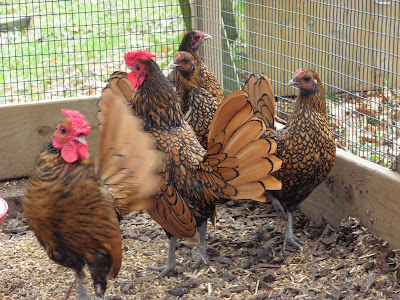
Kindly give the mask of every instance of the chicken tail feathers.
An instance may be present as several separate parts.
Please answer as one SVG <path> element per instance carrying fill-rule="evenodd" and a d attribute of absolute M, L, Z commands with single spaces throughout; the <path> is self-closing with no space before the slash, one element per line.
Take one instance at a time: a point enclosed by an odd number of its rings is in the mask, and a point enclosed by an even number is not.
<path fill-rule="evenodd" d="M 263 74 L 259 75 L 252 74 L 248 79 L 245 84 L 243 90 L 248 94 L 248 98 L 252 106 L 255 111 L 255 116 L 261 118 L 265 123 L 267 127 L 267 131 L 275 129 L 274 123 L 275 119 L 275 100 L 270 80 Z"/>
<path fill-rule="evenodd" d="M 224 199 L 253 199 L 259 201 L 264 201 L 267 199 L 263 196 L 264 190 L 277 190 L 281 189 L 281 183 L 274 177 L 270 174 L 281 168 L 282 161 L 274 155 L 278 146 L 273 138 L 261 138 L 267 128 L 263 119 L 255 116 L 252 105 L 246 92 L 242 91 L 236 91 L 227 96 L 217 109 L 215 116 L 210 126 L 209 133 L 208 148 L 204 164 L 213 170 L 207 174 L 211 178 L 203 178 L 203 182 L 211 181 L 221 189 L 215 192 L 220 197 Z"/>
<path fill-rule="evenodd" d="M 107 87 L 103 89 L 101 97 L 97 104 L 99 109 L 97 116 L 99 123 L 98 129 L 101 136 L 99 152 L 99 161 L 97 173 L 101 181 L 112 194 L 114 207 L 118 215 L 121 216 L 133 211 L 145 209 L 152 203 L 148 198 L 158 191 L 161 178 L 157 175 L 156 171 L 161 164 L 162 156 L 160 152 L 155 149 L 155 144 L 151 135 L 145 132 L 140 119 L 130 114 L 125 95 L 123 91 L 119 88 L 122 79 L 118 77 L 111 77 Z"/>

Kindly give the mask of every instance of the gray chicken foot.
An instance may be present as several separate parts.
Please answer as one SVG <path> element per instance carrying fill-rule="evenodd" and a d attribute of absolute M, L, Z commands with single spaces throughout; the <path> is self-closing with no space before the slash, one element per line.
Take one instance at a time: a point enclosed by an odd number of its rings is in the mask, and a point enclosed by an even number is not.
<path fill-rule="evenodd" d="M 176 265 L 181 265 L 179 266 L 183 265 L 177 261 L 175 255 L 177 238 L 173 236 L 169 239 L 169 245 L 167 261 L 165 266 L 161 267 L 159 267 L 149 266 L 148 269 L 156 271 L 160 271 L 160 273 L 156 276 L 153 278 L 155 279 L 166 276 L 169 272 L 173 271 Z"/>
<path fill-rule="evenodd" d="M 293 212 L 288 211 L 288 215 L 286 231 L 284 236 L 283 249 L 285 252 L 286 245 L 289 244 L 296 248 L 301 250 L 302 252 L 302 246 L 306 244 L 306 243 L 302 241 L 293 234 L 293 223 L 292 218 L 293 220 L 292 213 Z"/>

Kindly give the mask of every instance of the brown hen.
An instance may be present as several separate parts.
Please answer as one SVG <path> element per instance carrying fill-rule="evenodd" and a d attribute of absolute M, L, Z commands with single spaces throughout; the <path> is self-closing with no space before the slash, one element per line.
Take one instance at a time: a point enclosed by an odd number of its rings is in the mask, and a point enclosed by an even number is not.
<path fill-rule="evenodd" d="M 333 135 L 327 123 L 327 114 L 325 96 L 323 86 L 317 74 L 309 69 L 298 69 L 287 85 L 291 86 L 298 86 L 300 91 L 287 124 L 282 130 L 265 132 L 264 138 L 273 137 L 277 142 L 278 146 L 276 154 L 282 161 L 282 168 L 272 175 L 282 182 L 282 190 L 267 193 L 273 197 L 273 203 L 283 212 L 288 211 L 288 220 L 284 240 L 284 249 L 288 242 L 299 250 L 304 243 L 293 234 L 292 223 L 292 211 L 299 204 L 326 178 L 335 163 L 336 146 Z M 275 104 L 271 86 L 269 80 L 263 75 L 259 77 L 252 75 L 245 84 L 244 90 L 249 92 L 249 98 L 256 101 L 252 101 L 252 105 L 259 112 L 256 116 L 263 117 L 265 122 L 272 127 L 274 122 Z M 251 93 L 256 90 L 256 94 Z"/>
<path fill-rule="evenodd" d="M 152 199 L 152 206 L 146 209 L 152 218 L 163 227 L 169 238 L 169 248 L 167 262 L 164 267 L 154 269 L 161 271 L 158 276 L 164 276 L 173 269 L 177 263 L 175 256 L 176 239 L 179 237 L 194 241 L 200 240 L 199 253 L 193 268 L 197 268 L 201 263 L 205 262 L 205 243 L 207 220 L 213 212 L 216 204 L 233 199 L 254 199 L 265 202 L 264 190 L 280 189 L 280 182 L 268 174 L 279 168 L 281 163 L 274 155 L 276 144 L 273 139 L 259 139 L 265 130 L 265 124 L 259 118 L 253 118 L 253 113 L 245 92 L 239 90 L 227 97 L 218 109 L 209 130 L 207 151 L 202 147 L 192 129 L 184 119 L 179 105 L 180 101 L 171 85 L 161 72 L 157 64 L 151 58 L 155 56 L 144 49 L 124 54 L 126 62 L 132 71 L 128 77 L 135 91 L 130 102 L 132 113 L 143 120 L 145 130 L 152 134 L 158 149 L 166 155 L 159 173 L 162 177 L 161 188 Z"/>
<path fill-rule="evenodd" d="M 199 85 L 201 81 L 200 65 L 191 54 L 185 51 L 178 51 L 174 56 L 171 64 L 170 65 L 171 68 L 176 68 L 180 75 L 178 79 L 177 91 L 180 95 L 182 99 L 182 107 L 184 107 L 183 111 L 185 111 L 184 118 L 188 124 L 192 127 L 198 138 L 201 145 L 206 149 L 208 145 L 208 134 L 210 125 L 213 119 L 219 103 L 212 94 Z"/>
<path fill-rule="evenodd" d="M 58 124 L 53 135 L 39 156 L 37 164 L 29 180 L 23 206 L 28 224 L 51 259 L 58 264 L 72 269 L 76 272 L 78 283 L 77 293 L 79 299 L 87 299 L 86 290 L 82 282 L 83 268 L 87 263 L 93 281 L 97 299 L 103 299 L 108 279 L 116 277 L 120 269 L 122 256 L 120 230 L 113 202 L 118 203 L 117 212 L 122 214 L 129 210 L 146 208 L 146 196 L 153 194 L 159 183 L 159 177 L 154 175 L 157 166 L 155 162 L 160 162 L 160 158 L 153 146 L 153 142 L 147 133 L 143 132 L 139 118 L 131 116 L 126 106 L 121 103 L 114 103 L 106 108 L 104 101 L 99 101 L 103 111 L 99 112 L 101 138 L 99 167 L 97 173 L 88 153 L 88 146 L 84 137 L 89 134 L 90 127 L 83 115 L 76 111 L 62 110 L 67 119 Z"/>
<path fill-rule="evenodd" d="M 200 56 L 198 52 L 199 48 L 205 40 L 212 38 L 212 36 L 196 30 L 185 33 L 183 38 L 179 47 L 178 51 L 185 51 L 191 54 L 196 62 L 200 67 L 200 75 L 196 78 L 200 87 L 204 89 L 212 95 L 219 104 L 223 101 L 224 97 L 223 91 L 221 86 L 216 75 L 203 63 Z M 181 75 L 178 71 L 176 81 L 176 87 L 179 92 L 181 89 Z M 187 112 L 186 108 L 183 104 L 182 109 L 183 113 Z"/>

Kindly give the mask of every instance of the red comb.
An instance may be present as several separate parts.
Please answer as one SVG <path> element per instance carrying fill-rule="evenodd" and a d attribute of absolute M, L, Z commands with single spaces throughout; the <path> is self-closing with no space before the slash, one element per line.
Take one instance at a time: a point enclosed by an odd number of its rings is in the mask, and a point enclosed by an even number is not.
<path fill-rule="evenodd" d="M 71 124 L 71 125 L 74 129 L 76 135 L 78 135 L 83 134 L 81 135 L 86 136 L 90 133 L 91 128 L 88 121 L 86 121 L 85 116 L 78 112 L 78 111 L 66 109 L 61 109 L 61 112 L 67 117 Z"/>
<path fill-rule="evenodd" d="M 152 58 L 152 57 L 156 57 L 156 55 L 149 52 L 148 50 L 144 49 L 138 49 L 140 50 L 133 51 L 129 51 L 125 53 L 125 61 L 128 66 L 131 66 L 135 61 L 139 59 L 142 60 L 148 60 Z"/>

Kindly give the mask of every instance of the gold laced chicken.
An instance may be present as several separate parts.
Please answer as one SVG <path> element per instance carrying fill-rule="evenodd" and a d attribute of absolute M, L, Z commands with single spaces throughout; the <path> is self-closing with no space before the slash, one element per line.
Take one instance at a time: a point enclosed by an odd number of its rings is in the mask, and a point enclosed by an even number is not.
<path fill-rule="evenodd" d="M 242 91 L 233 92 L 221 103 L 209 128 L 208 146 L 205 150 L 200 144 L 195 133 L 184 119 L 180 106 L 180 100 L 169 82 L 163 75 L 159 67 L 151 58 L 155 56 L 145 49 L 125 53 L 125 61 L 132 71 L 127 75 L 134 92 L 128 105 L 132 113 L 143 121 L 145 130 L 153 136 L 157 149 L 164 153 L 164 159 L 158 171 L 162 178 L 159 191 L 154 194 L 146 211 L 166 232 L 169 239 L 168 257 L 165 266 L 152 268 L 161 272 L 157 276 L 167 275 L 178 263 L 175 257 L 176 238 L 184 238 L 190 241 L 200 242 L 198 256 L 192 268 L 197 268 L 206 261 L 205 250 L 205 243 L 207 220 L 215 210 L 215 205 L 233 199 L 252 199 L 265 202 L 264 190 L 281 189 L 281 183 L 269 174 L 280 168 L 281 162 L 274 154 L 276 150 L 276 143 L 273 138 L 259 139 L 266 129 L 264 122 L 254 116 L 246 93 Z M 119 86 L 118 81 L 122 79 L 118 76 L 109 80 L 110 89 Z M 125 98 L 119 92 L 111 97 Z"/>
<path fill-rule="evenodd" d="M 211 94 L 219 104 L 223 101 L 224 97 L 223 91 L 219 81 L 216 75 L 203 63 L 198 51 L 203 42 L 207 40 L 212 38 L 212 36 L 208 34 L 201 32 L 197 30 L 193 30 L 186 33 L 182 39 L 181 43 L 179 47 L 178 51 L 186 51 L 192 55 L 196 63 L 199 67 L 199 76 L 196 77 L 199 86 Z M 176 87 L 179 92 L 182 89 L 180 85 L 182 81 L 181 80 L 182 73 L 178 72 L 176 79 L 177 83 Z M 187 108 L 183 104 L 182 109 L 183 113 L 187 113 Z M 186 97 L 183 93 L 182 98 Z"/>
<path fill-rule="evenodd" d="M 174 56 L 170 68 L 176 69 L 180 75 L 177 79 L 177 91 L 182 99 L 182 106 L 186 112 L 184 116 L 185 121 L 192 127 L 198 138 L 201 145 L 206 149 L 208 145 L 208 138 L 209 128 L 213 119 L 219 104 L 219 101 L 209 92 L 200 85 L 201 80 L 202 81 L 200 69 L 200 65 L 189 52 L 183 51 L 178 51 Z"/>
<path fill-rule="evenodd" d="M 284 238 L 284 249 L 288 243 L 299 249 L 305 243 L 293 234 L 292 210 L 299 204 L 325 179 L 334 165 L 336 150 L 336 143 L 327 122 L 327 113 L 324 89 L 319 77 L 313 70 L 303 68 L 296 71 L 293 77 L 287 85 L 299 87 L 299 93 L 294 104 L 293 111 L 286 126 L 281 131 L 269 130 L 263 135 L 266 139 L 273 137 L 277 144 L 276 154 L 282 161 L 282 167 L 272 175 L 282 182 L 282 190 L 268 192 L 274 204 L 283 214 L 287 211 L 287 226 Z M 264 75 L 258 76 L 252 75 L 245 84 L 244 90 L 248 92 L 253 108 L 257 111 L 256 115 L 261 118 L 268 124 L 269 128 L 273 128 L 275 112 L 275 102 L 270 81 Z"/>

